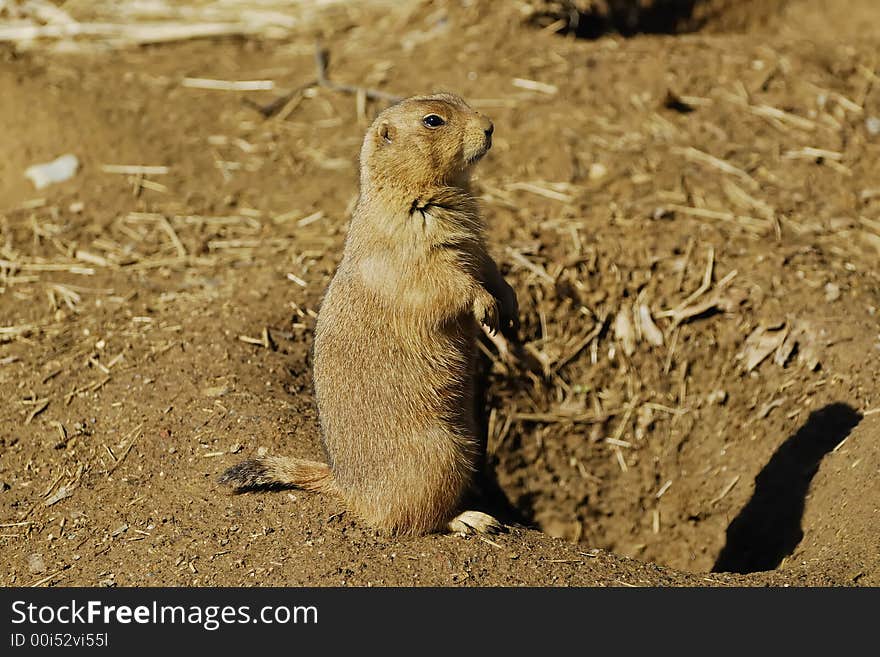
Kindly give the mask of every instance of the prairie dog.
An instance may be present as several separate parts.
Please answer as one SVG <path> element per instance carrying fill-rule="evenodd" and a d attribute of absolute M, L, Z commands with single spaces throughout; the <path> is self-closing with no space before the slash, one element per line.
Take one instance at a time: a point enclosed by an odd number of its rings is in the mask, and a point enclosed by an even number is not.
<path fill-rule="evenodd" d="M 319 309 L 314 346 L 314 383 L 327 463 L 272 456 L 243 462 L 225 471 L 220 480 L 240 488 L 286 485 L 337 495 L 352 513 L 373 527 L 395 534 L 422 534 L 437 531 L 496 532 L 501 525 L 488 514 L 460 508 L 465 494 L 471 486 L 480 449 L 474 415 L 474 370 L 477 334 L 480 322 L 493 332 L 517 327 L 517 305 L 514 293 L 487 252 L 477 205 L 468 185 L 472 168 L 491 147 L 494 124 L 455 95 L 441 93 L 408 98 L 382 112 L 368 130 L 360 154 L 360 196 L 350 224 L 342 258 Z"/>

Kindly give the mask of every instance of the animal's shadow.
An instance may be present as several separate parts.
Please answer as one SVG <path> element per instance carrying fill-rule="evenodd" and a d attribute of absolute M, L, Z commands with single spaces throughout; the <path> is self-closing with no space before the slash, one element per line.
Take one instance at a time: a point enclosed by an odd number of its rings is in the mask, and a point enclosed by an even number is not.
<path fill-rule="evenodd" d="M 753 496 L 728 527 L 726 544 L 720 553 L 713 568 L 713 572 L 747 573 L 772 570 L 778 567 L 784 558 L 791 554 L 803 538 L 801 523 L 807 492 L 824 456 L 840 443 L 862 419 L 861 415 L 846 403 L 833 403 L 811 414 L 805 424 L 782 444 L 756 478 Z"/>

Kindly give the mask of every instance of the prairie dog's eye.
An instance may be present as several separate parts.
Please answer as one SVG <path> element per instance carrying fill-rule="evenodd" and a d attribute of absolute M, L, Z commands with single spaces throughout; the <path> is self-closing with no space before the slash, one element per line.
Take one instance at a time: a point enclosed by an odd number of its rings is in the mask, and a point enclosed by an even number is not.
<path fill-rule="evenodd" d="M 441 126 L 445 125 L 446 121 L 441 117 L 435 114 L 429 114 L 422 119 L 422 123 L 427 127 L 431 129 L 437 128 Z"/>

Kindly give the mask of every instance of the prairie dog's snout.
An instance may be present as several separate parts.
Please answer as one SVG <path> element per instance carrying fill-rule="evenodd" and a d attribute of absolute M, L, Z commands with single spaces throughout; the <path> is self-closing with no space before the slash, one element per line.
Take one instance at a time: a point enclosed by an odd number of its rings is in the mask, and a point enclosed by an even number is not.
<path fill-rule="evenodd" d="M 475 162 L 488 152 L 491 148 L 492 144 L 492 138 L 494 131 L 494 124 L 489 118 L 476 112 L 471 122 L 473 127 L 471 129 L 474 133 L 472 140 L 466 140 L 465 143 L 466 150 L 465 157 L 468 162 Z M 470 145 L 471 150 L 467 150 Z"/>
<path fill-rule="evenodd" d="M 492 136 L 494 132 L 494 125 L 492 121 L 487 117 L 480 115 L 480 126 L 488 142 L 489 147 L 491 147 L 491 142 Z"/>

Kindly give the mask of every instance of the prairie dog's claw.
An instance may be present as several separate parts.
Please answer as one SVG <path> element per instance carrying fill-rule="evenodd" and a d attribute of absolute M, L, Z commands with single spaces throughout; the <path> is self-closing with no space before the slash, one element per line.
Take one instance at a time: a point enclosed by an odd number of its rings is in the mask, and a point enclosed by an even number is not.
<path fill-rule="evenodd" d="M 486 326 L 493 335 L 498 331 L 500 320 L 500 316 L 498 304 L 494 297 L 487 293 L 478 296 L 474 301 L 473 309 L 475 318 L 482 324 Z"/>

